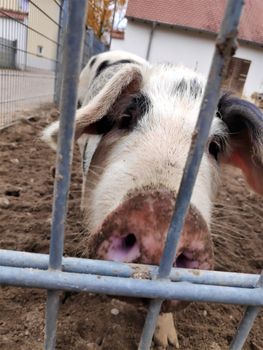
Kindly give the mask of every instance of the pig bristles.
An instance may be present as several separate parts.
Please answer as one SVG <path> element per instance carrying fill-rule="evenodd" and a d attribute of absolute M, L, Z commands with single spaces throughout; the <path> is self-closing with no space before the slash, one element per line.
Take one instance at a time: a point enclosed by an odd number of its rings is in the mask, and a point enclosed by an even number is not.
<path fill-rule="evenodd" d="M 57 150 L 57 141 L 55 137 L 53 136 L 58 133 L 57 132 L 59 127 L 59 121 L 55 121 L 57 122 L 54 122 L 46 128 L 45 128 L 43 132 L 42 131 L 41 139 L 45 142 L 55 151 Z"/>

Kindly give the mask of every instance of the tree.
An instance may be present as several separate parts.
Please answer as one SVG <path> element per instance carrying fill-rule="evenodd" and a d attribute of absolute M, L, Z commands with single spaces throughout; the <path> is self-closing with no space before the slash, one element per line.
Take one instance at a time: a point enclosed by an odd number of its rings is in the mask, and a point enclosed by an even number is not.
<path fill-rule="evenodd" d="M 127 0 L 88 0 L 88 8 L 87 23 L 86 21 L 87 26 L 92 28 L 96 36 L 104 42 L 108 43 L 113 24 L 114 16 L 114 12 L 123 12 L 127 4 Z"/>

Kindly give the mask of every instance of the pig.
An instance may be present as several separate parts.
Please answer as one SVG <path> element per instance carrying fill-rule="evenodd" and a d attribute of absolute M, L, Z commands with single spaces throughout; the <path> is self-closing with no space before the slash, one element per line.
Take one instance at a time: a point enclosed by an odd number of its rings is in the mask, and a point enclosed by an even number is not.
<path fill-rule="evenodd" d="M 116 50 L 113 51 L 102 53 L 98 56 L 94 56 L 90 59 L 88 63 L 81 72 L 79 80 L 78 91 L 78 104 L 81 106 L 94 79 L 106 68 L 110 66 L 136 62 L 146 66 L 147 62 L 144 59 L 134 54 L 123 51 Z"/>
<path fill-rule="evenodd" d="M 205 81 L 203 76 L 185 67 L 168 64 L 151 64 L 139 57 L 125 52 L 113 51 L 92 57 L 80 75 L 79 92 L 79 101 L 81 108 L 76 111 L 75 138 L 79 144 L 82 160 L 83 183 L 81 204 L 84 214 L 84 223 L 89 233 L 86 239 L 86 257 L 132 263 L 159 264 L 174 206 L 204 91 Z M 213 246 L 210 233 L 211 214 L 222 167 L 228 165 L 240 168 L 252 189 L 261 195 L 263 194 L 263 116 L 261 111 L 251 103 L 228 94 L 222 94 L 218 103 L 196 181 L 179 243 L 173 267 L 197 269 L 213 269 Z M 172 317 L 169 312 L 186 305 L 180 301 L 164 302 L 155 334 L 155 343 L 165 349 L 170 345 L 177 347 L 178 343 Z M 59 125 L 57 121 L 46 128 L 43 137 L 55 150 Z"/>

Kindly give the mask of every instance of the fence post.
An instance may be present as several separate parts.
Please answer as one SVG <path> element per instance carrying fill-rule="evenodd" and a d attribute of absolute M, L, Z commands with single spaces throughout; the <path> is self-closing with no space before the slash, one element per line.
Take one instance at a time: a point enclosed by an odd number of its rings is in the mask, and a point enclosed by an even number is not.
<path fill-rule="evenodd" d="M 62 77 L 63 63 L 63 42 L 66 31 L 68 19 L 68 14 L 69 0 L 62 0 L 61 8 L 60 6 L 59 22 L 59 26 L 57 44 L 56 60 L 55 69 L 54 95 L 54 103 L 59 106 L 60 105 L 61 95 L 61 91 L 63 76 Z"/>
<path fill-rule="evenodd" d="M 236 43 L 237 29 L 243 4 L 243 0 L 229 0 L 226 7 L 224 16 L 219 33 L 216 40 L 214 53 L 206 86 L 197 122 L 192 136 L 192 140 L 183 173 L 175 205 L 174 211 L 168 232 L 159 267 L 157 278 L 161 280 L 168 280 L 171 269 L 175 260 L 176 250 L 178 244 L 191 197 L 193 189 L 199 168 L 212 121 L 216 109 L 222 80 L 227 70 L 231 57 L 234 53 L 236 48 Z M 145 323 L 139 346 L 139 350 L 149 350 L 156 325 L 158 316 L 160 312 L 163 300 L 156 299 L 151 301 L 148 313 L 146 317 Z"/>
<path fill-rule="evenodd" d="M 76 0 L 74 1 L 64 1 L 62 12 L 65 7 L 69 10 L 64 13 L 69 14 L 66 18 L 66 30 L 63 34 L 64 47 L 63 51 L 64 62 L 62 63 L 63 71 L 62 85 L 60 103 L 61 107 L 59 135 L 58 140 L 58 147 L 56 165 L 56 174 L 54 188 L 50 247 L 49 268 L 50 271 L 61 270 L 64 242 L 64 231 L 67 209 L 67 202 L 70 183 L 72 157 L 73 149 L 74 127 L 74 120 L 77 102 L 77 88 L 82 56 L 84 25 L 87 1 L 85 0 Z M 59 291 L 48 290 L 48 295 L 46 309 L 45 348 L 45 350 L 54 350 L 56 341 L 56 323 L 59 305 Z"/>

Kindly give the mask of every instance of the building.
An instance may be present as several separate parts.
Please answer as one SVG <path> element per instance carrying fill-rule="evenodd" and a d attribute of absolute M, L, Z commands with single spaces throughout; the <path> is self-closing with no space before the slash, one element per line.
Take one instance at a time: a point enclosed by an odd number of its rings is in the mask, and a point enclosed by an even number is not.
<path fill-rule="evenodd" d="M 54 71 L 56 64 L 59 27 L 60 2 L 52 0 L 36 0 L 32 1 L 24 0 L 14 0 L 10 1 L 0 0 L 0 68 L 14 68 L 24 70 L 40 69 Z"/>
<path fill-rule="evenodd" d="M 111 48 L 127 50 L 147 59 L 151 62 L 171 62 L 177 64 L 183 64 L 207 76 L 214 51 L 214 44 L 224 12 L 227 0 L 129 0 L 126 14 L 128 22 L 124 35 L 119 35 L 119 39 L 113 37 Z M 242 94 L 248 97 L 263 92 L 263 71 L 262 67 L 263 57 L 263 22 L 262 18 L 263 0 L 245 0 L 245 4 L 240 22 L 238 39 L 239 47 L 230 65 L 229 74 L 224 84 L 227 89 L 235 91 L 238 96 Z"/>
<path fill-rule="evenodd" d="M 28 50 L 27 61 L 27 66 L 48 70 L 55 70 L 57 55 L 58 36 L 59 28 L 59 22 L 60 8 L 58 4 L 61 1 L 47 0 L 34 0 L 34 3 L 29 1 L 28 33 L 27 52 Z"/>
<path fill-rule="evenodd" d="M 26 63 L 27 37 L 27 29 L 26 27 L 28 19 L 28 10 L 27 5 L 18 0 L 8 1 L 0 0 L 0 68 L 12 68 L 25 69 Z"/>

